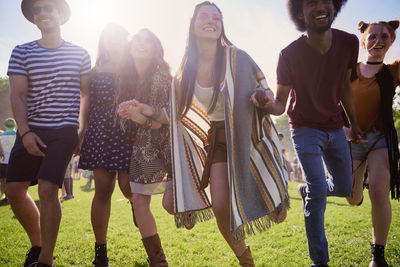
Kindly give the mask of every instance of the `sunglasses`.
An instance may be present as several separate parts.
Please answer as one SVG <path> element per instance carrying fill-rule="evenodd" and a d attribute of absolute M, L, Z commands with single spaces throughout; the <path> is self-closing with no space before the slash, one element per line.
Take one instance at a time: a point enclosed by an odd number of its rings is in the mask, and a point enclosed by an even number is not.
<path fill-rule="evenodd" d="M 208 20 L 209 18 L 210 20 L 210 16 L 209 14 L 205 12 L 202 12 L 198 14 L 198 19 L 202 22 L 204 22 Z M 215 22 L 221 22 L 222 20 L 222 15 L 218 13 L 215 13 L 211 15 L 211 19 Z"/>
<path fill-rule="evenodd" d="M 390 35 L 386 33 L 378 34 L 373 33 L 368 36 L 368 41 L 374 42 L 378 40 L 379 37 L 382 41 L 386 41 L 390 39 Z"/>
<path fill-rule="evenodd" d="M 40 14 L 42 10 L 47 13 L 52 13 L 55 9 L 56 7 L 52 5 L 45 5 L 43 6 L 36 6 L 32 7 L 32 14 L 34 15 L 38 15 Z"/>

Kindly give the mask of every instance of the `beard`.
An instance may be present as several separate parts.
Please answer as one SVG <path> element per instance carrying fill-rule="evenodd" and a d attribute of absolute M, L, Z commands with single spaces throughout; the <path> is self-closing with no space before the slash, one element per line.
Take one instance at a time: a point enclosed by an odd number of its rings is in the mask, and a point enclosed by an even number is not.
<path fill-rule="evenodd" d="M 330 29 L 333 22 L 333 20 L 332 20 L 325 25 L 321 26 L 311 25 L 306 23 L 306 29 L 307 29 L 311 30 L 315 32 L 322 33 L 328 31 Z"/>

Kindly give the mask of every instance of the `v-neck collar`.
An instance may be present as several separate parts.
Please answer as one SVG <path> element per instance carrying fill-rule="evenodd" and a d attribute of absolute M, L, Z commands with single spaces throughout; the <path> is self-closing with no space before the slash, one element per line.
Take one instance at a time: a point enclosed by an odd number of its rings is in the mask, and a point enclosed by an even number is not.
<path fill-rule="evenodd" d="M 301 37 L 304 43 L 304 44 L 307 48 L 309 50 L 321 57 L 328 56 L 326 55 L 330 54 L 333 49 L 333 47 L 335 44 L 335 40 L 336 40 L 335 36 L 335 32 L 334 29 L 331 29 L 332 33 L 332 40 L 330 48 L 328 49 L 326 53 L 323 54 L 321 53 L 310 45 L 310 44 L 307 43 L 307 39 L 306 35 L 302 35 L 302 37 Z"/>

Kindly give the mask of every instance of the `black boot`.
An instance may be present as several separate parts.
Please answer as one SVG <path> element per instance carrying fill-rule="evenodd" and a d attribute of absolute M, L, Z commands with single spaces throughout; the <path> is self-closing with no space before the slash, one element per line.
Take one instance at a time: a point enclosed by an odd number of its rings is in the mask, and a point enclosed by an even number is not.
<path fill-rule="evenodd" d="M 384 257 L 384 250 L 385 246 L 381 245 L 373 244 L 371 244 L 371 261 L 369 266 L 388 267 L 388 265 Z"/>
<path fill-rule="evenodd" d="M 26 258 L 23 267 L 27 267 L 36 262 L 38 262 L 39 254 L 40 256 L 41 247 L 36 246 L 32 246 L 26 254 Z"/>
<path fill-rule="evenodd" d="M 97 267 L 109 267 L 109 261 L 107 255 L 107 249 L 106 244 L 102 244 L 98 245 L 96 242 L 95 247 L 95 259 L 93 262 L 93 264 Z"/>

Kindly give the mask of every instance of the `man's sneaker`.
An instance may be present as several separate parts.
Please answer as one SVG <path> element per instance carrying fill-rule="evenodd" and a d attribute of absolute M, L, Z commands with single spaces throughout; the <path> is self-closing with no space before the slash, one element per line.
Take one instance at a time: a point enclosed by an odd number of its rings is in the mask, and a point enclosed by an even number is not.
<path fill-rule="evenodd" d="M 38 262 L 39 254 L 40 256 L 41 247 L 35 246 L 34 246 L 30 248 L 26 254 L 26 258 L 23 267 L 27 267 L 32 266 L 33 263 L 37 263 Z"/>
<path fill-rule="evenodd" d="M 304 211 L 305 205 L 305 199 L 307 195 L 306 191 L 307 185 L 305 184 L 299 184 L 297 187 L 297 191 L 300 196 L 301 196 L 302 200 L 302 205 Z"/>

